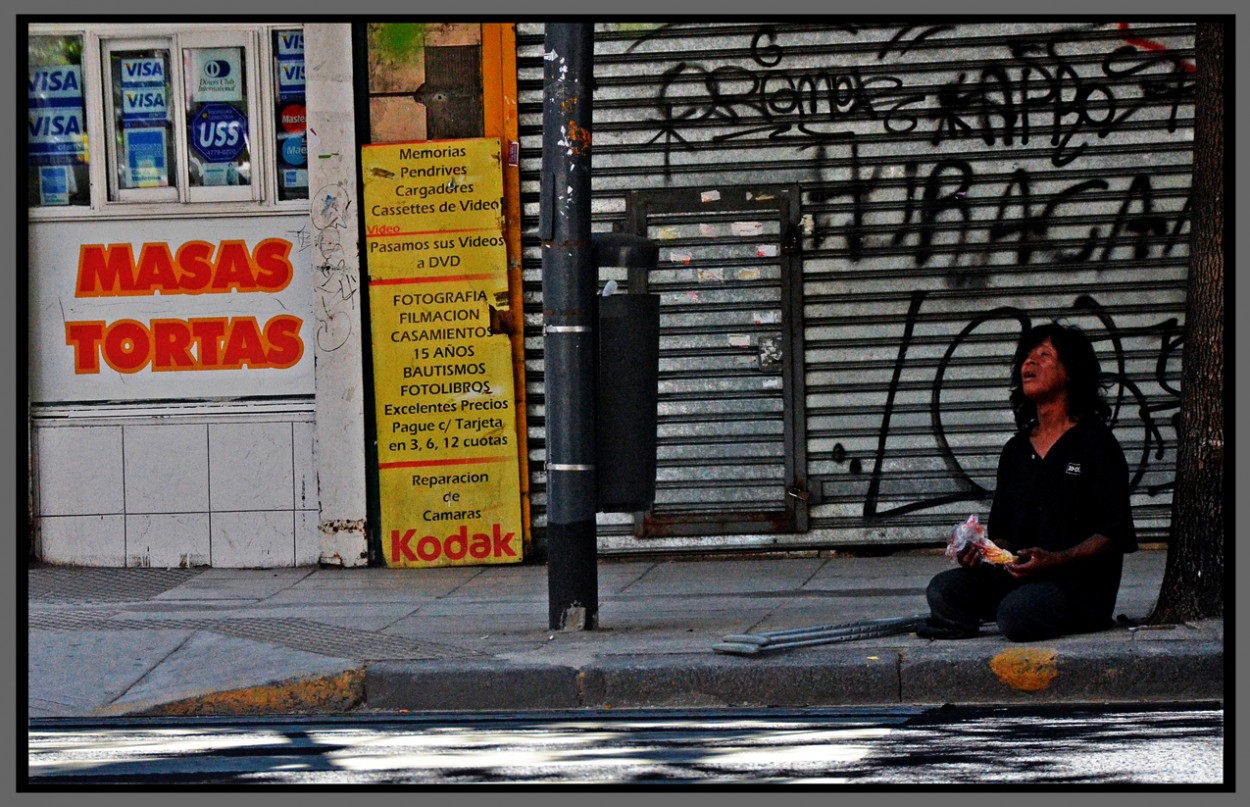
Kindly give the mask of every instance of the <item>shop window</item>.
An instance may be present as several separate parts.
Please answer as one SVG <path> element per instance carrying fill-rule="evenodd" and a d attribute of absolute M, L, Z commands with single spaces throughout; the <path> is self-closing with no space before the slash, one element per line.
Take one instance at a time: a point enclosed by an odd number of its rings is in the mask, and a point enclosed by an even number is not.
<path fill-rule="evenodd" d="M 304 57 L 304 36 L 301 30 L 280 30 L 272 33 L 274 95 L 276 102 L 276 125 L 277 183 L 279 200 L 308 199 L 308 183 Z"/>
<path fill-rule="evenodd" d="M 102 210 L 112 205 L 147 204 L 297 202 L 308 198 L 308 162 L 303 30 L 299 27 L 190 25 L 186 27 L 109 25 L 74 27 L 51 24 L 28 31 L 28 206 L 48 209 L 87 206 Z"/>
<path fill-rule="evenodd" d="M 110 47 L 107 63 L 111 90 L 111 130 L 113 134 L 112 156 L 109 162 L 114 168 L 113 186 L 119 191 L 114 198 L 125 198 L 126 191 L 169 189 L 165 192 L 147 194 L 147 198 L 177 199 L 176 176 L 175 135 L 171 113 L 170 53 L 168 47 L 143 47 L 141 42 Z M 133 194 L 129 198 L 144 198 Z"/>
<path fill-rule="evenodd" d="M 250 123 L 253 119 L 247 99 L 247 73 L 244 47 L 203 47 L 183 49 L 183 73 L 185 84 L 186 106 L 185 120 L 189 143 L 189 183 L 192 188 L 251 185 Z"/>
<path fill-rule="evenodd" d="M 255 198 L 252 187 L 252 152 L 255 103 L 249 88 L 249 49 L 246 34 L 228 32 L 219 34 L 182 34 L 160 40 L 109 39 L 102 42 L 109 111 L 105 119 L 110 131 L 110 201 L 243 201 Z"/>
<path fill-rule="evenodd" d="M 90 204 L 89 157 L 82 57 L 84 38 L 80 35 L 34 36 L 28 38 L 28 135 L 27 139 L 28 205 L 32 207 L 84 206 Z"/>

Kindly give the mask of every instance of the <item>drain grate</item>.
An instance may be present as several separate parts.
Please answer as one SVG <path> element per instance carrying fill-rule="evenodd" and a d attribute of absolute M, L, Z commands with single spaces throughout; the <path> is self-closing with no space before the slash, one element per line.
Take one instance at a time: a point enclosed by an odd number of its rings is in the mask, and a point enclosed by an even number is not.
<path fill-rule="evenodd" d="M 108 604 L 149 600 L 194 578 L 208 568 L 176 569 L 32 566 L 28 570 L 28 629 L 53 631 L 202 630 L 229 636 L 278 645 L 331 657 L 364 660 L 426 660 L 489 657 L 478 651 L 375 632 L 353 630 L 297 618 L 166 618 L 130 619 Z M 104 608 L 86 609 L 71 606 L 104 604 Z"/>
<path fill-rule="evenodd" d="M 169 619 L 135 619 L 117 618 L 115 611 L 78 611 L 58 609 L 54 611 L 32 611 L 28 617 L 28 629 L 54 631 L 119 630 L 203 630 L 229 636 L 288 647 L 330 657 L 366 660 L 427 660 L 489 657 L 485 653 L 438 643 L 419 641 L 377 632 L 355 631 L 297 618 Z"/>
<path fill-rule="evenodd" d="M 50 612 L 38 612 L 32 611 L 28 613 L 28 630 L 66 631 L 87 630 L 112 630 L 115 626 L 108 621 L 115 612 L 92 611 L 94 612 L 59 610 Z"/>
<path fill-rule="evenodd" d="M 328 656 L 375 660 L 394 659 L 435 659 L 479 657 L 485 655 L 478 652 L 434 643 L 422 642 L 375 632 L 350 631 L 302 619 L 284 618 L 280 619 L 242 619 L 218 624 L 210 629 L 217 632 L 237 637 L 279 644 Z"/>
<path fill-rule="evenodd" d="M 184 569 L 164 569 L 142 568 L 30 566 L 28 570 L 28 599 L 33 600 L 96 602 L 125 602 L 151 599 L 190 580 L 205 571 L 207 567 Z"/>

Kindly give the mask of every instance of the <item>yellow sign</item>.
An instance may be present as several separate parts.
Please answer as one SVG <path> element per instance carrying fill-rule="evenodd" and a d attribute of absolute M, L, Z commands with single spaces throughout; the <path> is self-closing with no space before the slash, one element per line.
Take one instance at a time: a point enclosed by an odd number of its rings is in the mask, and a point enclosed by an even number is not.
<path fill-rule="evenodd" d="M 436 566 L 520 562 L 522 551 L 519 469 L 511 346 L 507 336 L 490 331 L 490 310 L 508 308 L 507 260 L 502 228 L 502 177 L 498 139 L 365 146 L 362 151 L 367 254 L 374 353 L 374 377 L 384 557 L 390 566 Z"/>
<path fill-rule="evenodd" d="M 489 230 L 499 235 L 503 228 L 503 184 L 499 139 L 482 139 L 364 146 L 363 154 L 363 177 L 366 226 L 369 233 L 394 228 L 394 232 L 447 233 L 468 230 Z"/>

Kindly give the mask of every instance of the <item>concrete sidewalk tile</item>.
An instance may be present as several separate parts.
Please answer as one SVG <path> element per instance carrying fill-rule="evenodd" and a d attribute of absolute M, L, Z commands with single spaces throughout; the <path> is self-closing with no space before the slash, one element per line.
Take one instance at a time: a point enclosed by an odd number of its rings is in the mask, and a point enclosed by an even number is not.
<path fill-rule="evenodd" d="M 1166 566 L 1167 550 L 1163 549 L 1144 548 L 1124 556 L 1124 568 L 1126 572 L 1135 575 L 1145 574 L 1156 575 L 1161 581 Z"/>
<path fill-rule="evenodd" d="M 349 628 L 366 629 L 365 623 L 381 621 L 385 626 L 409 616 L 418 605 L 409 603 L 368 603 L 346 604 L 306 602 L 268 606 L 213 608 L 208 606 L 171 608 L 146 606 L 130 607 L 112 617 L 130 622 L 151 622 L 156 625 L 163 621 L 175 620 L 179 621 L 194 620 L 208 622 L 225 622 L 244 619 L 301 619 Z"/>
<path fill-rule="evenodd" d="M 419 604 L 409 615 L 395 623 L 395 627 L 402 630 L 406 626 L 438 623 L 445 625 L 465 625 L 470 632 L 491 627 L 499 623 L 511 625 L 526 625 L 536 628 L 543 628 L 548 624 L 547 602 L 537 603 L 532 600 L 472 600 L 454 601 L 443 599 Z"/>
<path fill-rule="evenodd" d="M 923 601 L 926 589 L 933 574 L 920 575 L 868 577 L 829 576 L 813 578 L 805 583 L 800 590 L 805 595 L 847 598 L 918 597 Z"/>
<path fill-rule="evenodd" d="M 621 593 L 633 595 L 673 592 L 688 596 L 697 596 L 707 593 L 727 594 L 760 591 L 795 590 L 820 568 L 823 559 L 795 559 L 716 561 L 706 562 L 682 561 L 659 563 Z"/>
<path fill-rule="evenodd" d="M 701 615 L 697 620 L 679 622 L 677 627 L 666 614 L 649 614 L 642 612 L 627 614 L 614 613 L 606 614 L 600 613 L 599 631 L 614 631 L 620 635 L 632 632 L 668 633 L 679 636 L 695 632 L 717 635 L 728 633 L 745 633 L 767 616 L 745 614 L 740 611 Z"/>
<path fill-rule="evenodd" d="M 291 588 L 274 594 L 263 601 L 264 605 L 298 604 L 309 603 L 336 603 L 366 605 L 372 603 L 395 604 L 433 602 L 448 595 L 437 591 L 406 589 L 397 587 L 345 586 L 303 588 L 298 585 Z"/>
<path fill-rule="evenodd" d="M 466 578 L 453 588 L 449 588 L 441 597 L 456 598 L 479 598 L 485 595 L 490 597 L 492 593 L 540 591 L 545 598 L 547 583 L 546 574 L 536 575 L 531 568 L 496 565 L 481 568 L 478 574 Z M 413 574 L 418 574 L 425 570 L 414 570 Z"/>
<path fill-rule="evenodd" d="M 713 645 L 720 642 L 724 633 L 695 632 L 676 634 L 660 630 L 642 631 L 632 631 L 627 635 L 615 640 L 598 651 L 596 657 L 603 658 L 639 655 L 663 656 L 668 655 L 688 655 L 692 653 L 711 653 Z"/>
<path fill-rule="evenodd" d="M 770 613 L 778 607 L 778 602 L 762 598 L 708 595 L 694 602 L 668 597 L 642 597 L 634 598 L 616 597 L 599 600 L 600 623 L 606 616 L 615 615 L 625 619 L 640 617 L 651 619 L 662 615 L 673 628 L 710 618 L 719 620 L 734 614 L 741 614 L 743 619 Z"/>
<path fill-rule="evenodd" d="M 63 717 L 92 715 L 125 693 L 187 640 L 191 632 L 186 630 L 113 631 L 109 630 L 77 631 L 36 631 L 29 631 L 27 660 L 28 704 L 30 717 Z"/>
<path fill-rule="evenodd" d="M 605 559 L 600 561 L 597 567 L 598 579 L 601 590 L 607 590 L 620 591 L 645 576 L 657 565 L 655 561 L 642 561 Z"/>
<path fill-rule="evenodd" d="M 782 604 L 769 615 L 764 623 L 755 628 L 756 631 L 833 626 L 880 618 L 905 617 L 928 612 L 923 603 L 893 599 L 877 602 L 852 599 L 848 600 L 794 601 Z"/>
<path fill-rule="evenodd" d="M 326 567 L 317 569 L 296 585 L 295 589 L 345 590 L 352 589 L 409 591 L 431 596 L 443 596 L 484 573 L 488 567 L 455 567 L 407 568 L 376 567 L 356 568 Z"/>
<path fill-rule="evenodd" d="M 366 665 L 365 690 L 367 707 L 372 710 L 442 711 L 460 711 L 547 709 L 564 709 L 580 707 L 578 671 L 571 667 L 555 665 L 523 664 L 492 660 L 472 661 L 375 662 Z"/>
<path fill-rule="evenodd" d="M 813 576 L 806 586 L 853 587 L 870 587 L 879 585 L 884 581 L 894 584 L 905 580 L 922 587 L 935 575 L 953 566 L 945 557 L 937 556 L 917 558 L 886 558 L 830 559 Z"/>
<path fill-rule="evenodd" d="M 303 679 L 337 675 L 358 665 L 352 660 L 335 658 L 273 644 L 202 631 L 197 632 L 102 712 L 113 714 L 146 712 L 160 705 L 209 696 L 215 693 L 273 685 Z"/>
<path fill-rule="evenodd" d="M 339 629 L 344 633 L 361 632 L 370 632 L 385 633 L 394 624 L 410 615 L 412 609 L 405 606 L 402 610 L 394 612 L 373 610 L 366 612 L 356 609 L 341 612 L 337 610 L 317 611 L 312 609 L 302 612 L 302 618 Z"/>
<path fill-rule="evenodd" d="M 548 591 L 547 581 L 514 580 L 487 578 L 477 578 L 441 598 L 458 602 L 467 601 L 485 602 L 508 600 L 540 601 L 546 603 Z"/>
<path fill-rule="evenodd" d="M 52 601 L 30 621 L 29 712 L 32 717 L 101 714 L 256 714 L 286 711 L 534 709 L 593 707 L 660 707 L 1116 701 L 1223 699 L 1223 620 L 1137 630 L 1117 629 L 1030 645 L 1008 643 L 989 625 L 980 639 L 935 643 L 909 634 L 828 644 L 750 657 L 717 654 L 711 647 L 728 634 L 831 625 L 926 612 L 922 588 L 947 562 L 937 554 L 863 558 L 761 558 L 734 560 L 600 561 L 598 631 L 549 631 L 546 566 L 539 565 L 392 569 L 206 569 L 168 590 L 153 587 L 139 598 L 101 604 Z M 1128 557 L 1116 612 L 1141 620 L 1153 609 L 1167 553 L 1147 550 Z M 347 641 L 362 632 L 464 651 L 406 655 L 372 641 Z"/>
<path fill-rule="evenodd" d="M 208 601 L 238 599 L 245 600 L 263 600 L 296 584 L 314 572 L 313 567 L 292 567 L 288 568 L 257 569 L 210 568 L 191 579 L 154 597 L 156 601 L 168 602 L 181 601 Z"/>

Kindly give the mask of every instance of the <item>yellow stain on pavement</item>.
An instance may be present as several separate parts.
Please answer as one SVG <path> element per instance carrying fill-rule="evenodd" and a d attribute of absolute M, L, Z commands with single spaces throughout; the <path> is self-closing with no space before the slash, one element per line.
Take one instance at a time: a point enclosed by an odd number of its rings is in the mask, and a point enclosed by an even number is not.
<path fill-rule="evenodd" d="M 1018 648 L 1012 647 L 998 654 L 989 661 L 990 668 L 1001 681 L 1017 690 L 1032 692 L 1047 689 L 1058 675 L 1057 660 L 1057 653 L 1054 649 L 1040 648 Z"/>
<path fill-rule="evenodd" d="M 353 669 L 339 674 L 213 693 L 158 706 L 142 712 L 147 715 L 172 716 L 244 715 L 256 715 L 313 712 L 346 712 L 361 704 L 364 697 L 364 669 Z"/>

